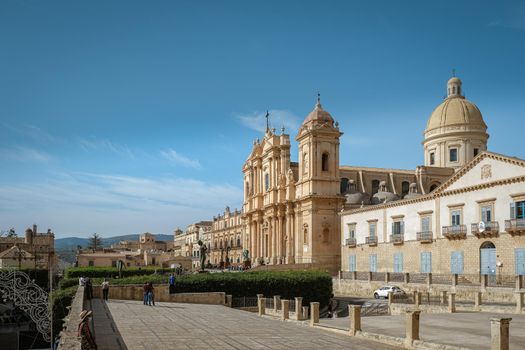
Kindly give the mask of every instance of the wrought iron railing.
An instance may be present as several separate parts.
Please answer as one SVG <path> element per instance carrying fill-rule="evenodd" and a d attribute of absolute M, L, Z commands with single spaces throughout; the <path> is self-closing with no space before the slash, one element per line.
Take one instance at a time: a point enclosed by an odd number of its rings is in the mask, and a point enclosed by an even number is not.
<path fill-rule="evenodd" d="M 419 241 L 423 243 L 431 243 L 433 240 L 433 232 L 431 231 L 422 231 L 416 233 L 416 237 L 417 241 Z"/>
<path fill-rule="evenodd" d="M 404 241 L 404 235 L 402 234 L 394 234 L 390 235 L 390 241 L 394 244 L 402 244 Z"/>
<path fill-rule="evenodd" d="M 505 220 L 505 231 L 510 233 L 525 232 L 525 219 L 521 218 L 517 219 Z"/>
<path fill-rule="evenodd" d="M 366 244 L 373 245 L 377 245 L 378 241 L 377 236 L 369 236 L 365 238 L 365 240 Z"/>
<path fill-rule="evenodd" d="M 480 227 L 480 223 L 472 223 L 471 226 L 471 232 L 478 237 L 490 237 L 493 235 L 497 234 L 499 231 L 499 223 L 494 221 L 490 222 L 484 222 L 484 226 Z"/>
<path fill-rule="evenodd" d="M 257 307 L 258 306 L 257 301 L 257 297 L 234 297 L 236 298 L 232 298 L 232 307 L 235 308 L 253 307 Z"/>
<path fill-rule="evenodd" d="M 446 238 L 453 239 L 462 239 L 466 238 L 467 230 L 467 229 L 466 225 L 453 225 L 451 226 L 443 226 L 442 229 L 442 233 Z"/>
<path fill-rule="evenodd" d="M 346 238 L 345 241 L 345 245 L 349 247 L 355 247 L 356 245 L 356 238 L 354 237 L 349 237 L 351 238 Z"/>

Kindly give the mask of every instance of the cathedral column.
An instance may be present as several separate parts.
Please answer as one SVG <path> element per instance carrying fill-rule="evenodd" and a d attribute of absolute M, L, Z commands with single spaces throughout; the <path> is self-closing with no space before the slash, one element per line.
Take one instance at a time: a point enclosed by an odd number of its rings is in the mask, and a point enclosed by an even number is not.
<path fill-rule="evenodd" d="M 273 215 L 272 219 L 271 244 L 271 261 L 274 266 L 277 262 L 277 236 L 278 230 L 277 217 Z"/>

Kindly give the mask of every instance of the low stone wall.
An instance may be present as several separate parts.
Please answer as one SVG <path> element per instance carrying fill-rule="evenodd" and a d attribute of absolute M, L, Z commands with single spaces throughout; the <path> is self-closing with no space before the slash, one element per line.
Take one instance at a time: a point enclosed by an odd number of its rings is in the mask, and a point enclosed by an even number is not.
<path fill-rule="evenodd" d="M 408 294 L 418 291 L 424 293 L 429 292 L 431 296 L 439 296 L 441 291 L 456 292 L 456 301 L 469 300 L 473 300 L 474 293 L 483 291 L 483 299 L 493 302 L 511 303 L 515 303 L 515 290 L 511 288 L 491 287 L 486 287 L 482 289 L 478 286 L 458 286 L 454 287 L 447 285 L 432 284 L 430 290 L 426 284 L 395 282 L 368 281 L 356 280 L 351 280 L 334 278 L 333 283 L 334 295 L 339 296 L 350 296 L 372 298 L 375 290 L 386 285 L 395 285 L 401 288 Z"/>
<path fill-rule="evenodd" d="M 84 297 L 84 287 L 79 286 L 72 302 L 70 311 L 67 317 L 66 317 L 62 332 L 60 334 L 61 338 L 60 343 L 58 349 L 65 350 L 81 350 L 81 344 L 79 339 L 77 336 L 77 329 L 80 322 L 79 314 L 85 309 L 86 305 Z"/>
<path fill-rule="evenodd" d="M 154 298 L 156 302 L 170 302 L 189 303 L 202 304 L 225 305 L 226 296 L 224 292 L 189 293 L 185 293 L 169 294 L 169 285 L 156 285 L 154 288 Z M 130 300 L 143 300 L 143 285 L 114 285 L 109 287 L 109 299 Z M 102 296 L 101 286 L 93 286 L 93 296 L 96 298 L 101 298 Z"/>

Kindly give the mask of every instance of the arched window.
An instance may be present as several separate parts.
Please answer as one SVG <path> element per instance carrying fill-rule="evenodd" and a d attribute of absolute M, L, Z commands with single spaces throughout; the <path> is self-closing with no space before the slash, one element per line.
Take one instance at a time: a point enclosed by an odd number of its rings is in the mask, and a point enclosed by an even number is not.
<path fill-rule="evenodd" d="M 409 187 L 410 185 L 408 181 L 403 181 L 402 184 L 402 197 L 403 197 L 409 193 Z"/>
<path fill-rule="evenodd" d="M 371 195 L 373 195 L 378 192 L 379 188 L 380 181 L 378 180 L 372 180 L 372 191 Z"/>
<path fill-rule="evenodd" d="M 302 161 L 303 159 L 303 174 L 308 174 L 309 164 L 309 160 L 308 155 L 305 151 L 303 154 Z"/>
<path fill-rule="evenodd" d="M 303 237 L 303 242 L 306 246 L 308 243 L 308 227 L 306 226 L 304 226 Z"/>
<path fill-rule="evenodd" d="M 329 169 L 329 157 L 328 153 L 323 153 L 322 156 L 322 171 L 328 171 Z"/>
<path fill-rule="evenodd" d="M 440 184 L 439 183 L 435 183 L 431 185 L 430 188 L 430 192 L 434 191 Z"/>

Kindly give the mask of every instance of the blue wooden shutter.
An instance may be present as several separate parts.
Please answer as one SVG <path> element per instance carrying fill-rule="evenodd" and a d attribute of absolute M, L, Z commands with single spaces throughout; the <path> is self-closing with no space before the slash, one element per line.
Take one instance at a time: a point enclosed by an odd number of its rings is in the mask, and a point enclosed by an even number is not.
<path fill-rule="evenodd" d="M 372 253 L 369 257 L 370 263 L 370 272 L 377 272 L 377 255 L 373 254 Z"/>
<path fill-rule="evenodd" d="M 432 269 L 431 268 L 432 264 L 431 259 L 431 252 L 421 252 L 420 258 L 421 270 L 422 273 L 431 273 Z"/>
<path fill-rule="evenodd" d="M 349 271 L 351 272 L 356 271 L 356 256 L 354 255 L 350 255 L 349 258 Z"/>
<path fill-rule="evenodd" d="M 525 248 L 516 248 L 515 251 L 515 273 L 518 275 L 525 275 Z"/>
<path fill-rule="evenodd" d="M 403 253 L 395 253 L 394 256 L 394 272 L 403 272 Z"/>
<path fill-rule="evenodd" d="M 401 221 L 400 224 L 400 234 L 404 234 L 404 221 Z"/>
<path fill-rule="evenodd" d="M 391 233 L 394 234 L 395 234 L 395 224 L 396 223 L 392 222 L 391 227 Z"/>
<path fill-rule="evenodd" d="M 511 203 L 510 204 L 510 219 L 515 219 L 516 217 L 516 207 L 514 202 L 513 202 Z"/>
<path fill-rule="evenodd" d="M 451 273 L 454 274 L 463 274 L 463 264 L 464 266 L 463 259 L 463 251 L 453 251 L 451 254 Z"/>

